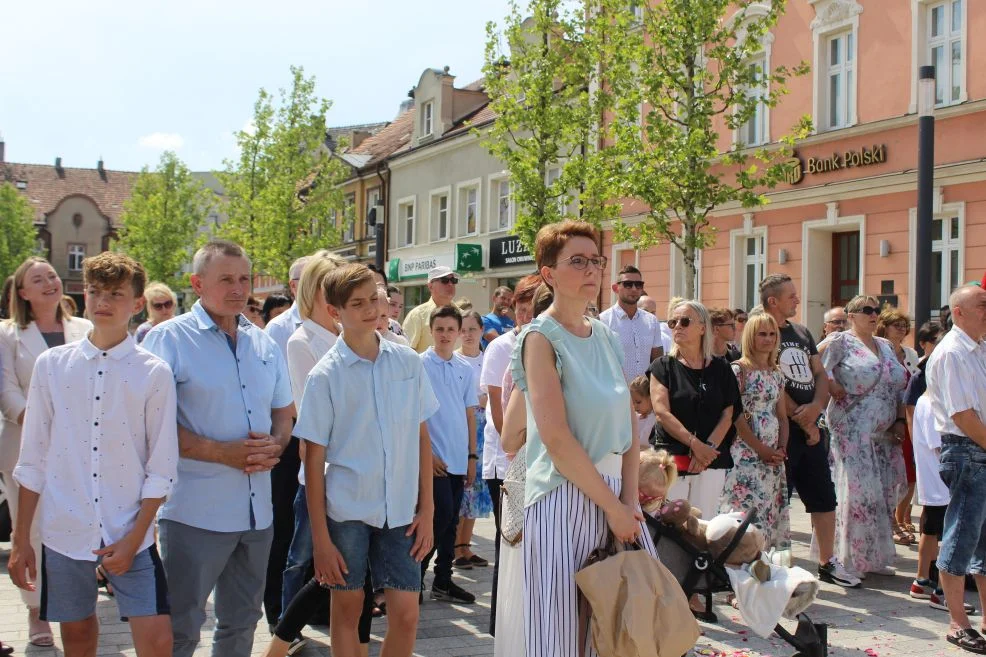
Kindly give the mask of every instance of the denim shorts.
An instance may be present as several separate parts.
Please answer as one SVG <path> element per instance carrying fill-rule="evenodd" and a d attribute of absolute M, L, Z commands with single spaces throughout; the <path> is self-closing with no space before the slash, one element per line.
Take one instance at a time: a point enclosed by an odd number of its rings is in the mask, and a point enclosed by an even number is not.
<path fill-rule="evenodd" d="M 986 574 L 986 509 L 983 501 L 986 497 L 986 452 L 968 438 L 943 434 L 939 471 L 943 481 L 948 487 L 951 498 L 945 513 L 943 537 L 937 562 L 939 570 L 958 576 L 969 574 Z"/>
<path fill-rule="evenodd" d="M 345 586 L 333 586 L 332 590 L 363 590 L 368 566 L 374 590 L 391 589 L 403 591 L 418 592 L 421 588 L 421 565 L 410 554 L 416 536 L 405 536 L 409 526 L 376 528 L 359 521 L 348 521 L 338 522 L 328 518 L 330 539 L 341 554 L 349 572 L 345 577 Z"/>
<path fill-rule="evenodd" d="M 99 562 L 71 559 L 43 545 L 42 558 L 42 586 L 40 616 L 42 620 L 53 622 L 73 622 L 85 620 L 95 614 L 98 595 L 98 590 L 95 570 Z M 130 569 L 120 577 L 106 572 L 122 621 L 135 617 L 168 615 L 170 611 L 167 586 L 164 569 L 156 548 L 153 544 L 148 548 L 137 553 L 134 558 Z"/>

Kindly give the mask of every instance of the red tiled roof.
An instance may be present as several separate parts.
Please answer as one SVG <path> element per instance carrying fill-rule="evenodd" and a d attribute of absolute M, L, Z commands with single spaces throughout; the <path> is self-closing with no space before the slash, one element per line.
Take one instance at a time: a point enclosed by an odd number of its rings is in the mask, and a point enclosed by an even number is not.
<path fill-rule="evenodd" d="M 59 171 L 53 165 L 44 165 L 9 163 L 0 163 L 0 182 L 11 182 L 28 199 L 35 211 L 35 221 L 41 222 L 67 197 L 81 195 L 90 198 L 100 210 L 114 225 L 118 224 L 124 202 L 130 197 L 132 185 L 138 174 L 134 172 L 126 172 L 106 170 L 101 174 L 97 169 L 64 168 Z M 26 183 L 26 188 L 20 189 L 19 183 Z"/>
<path fill-rule="evenodd" d="M 474 112 L 463 117 L 456 121 L 453 125 L 443 136 L 450 136 L 463 133 L 476 126 L 481 126 L 494 120 L 497 115 L 488 103 Z"/>
<path fill-rule="evenodd" d="M 415 109 L 411 108 L 400 115 L 391 123 L 363 141 L 359 146 L 346 152 L 348 153 L 369 155 L 370 159 L 361 168 L 369 167 L 394 154 L 408 148 L 411 142 L 414 126 Z"/>

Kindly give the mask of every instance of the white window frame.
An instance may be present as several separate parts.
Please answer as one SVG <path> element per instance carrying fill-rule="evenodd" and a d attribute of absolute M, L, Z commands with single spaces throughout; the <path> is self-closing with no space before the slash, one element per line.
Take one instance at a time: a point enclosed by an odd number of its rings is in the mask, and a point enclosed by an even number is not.
<path fill-rule="evenodd" d="M 451 212 L 452 208 L 451 197 L 451 185 L 431 190 L 429 196 L 429 237 L 431 243 L 446 241 L 450 238 L 451 230 Z M 446 201 L 445 210 L 445 234 L 442 235 L 440 229 L 441 200 L 444 197 Z"/>
<path fill-rule="evenodd" d="M 373 231 L 382 229 L 384 221 L 384 217 L 377 217 L 377 225 L 372 232 L 369 226 L 366 222 L 370 211 L 375 206 L 380 205 L 381 195 L 381 187 L 370 188 L 366 193 L 366 204 L 364 214 L 361 221 L 365 228 L 363 235 L 363 239 L 375 238 L 376 233 Z"/>
<path fill-rule="evenodd" d="M 742 144 L 746 147 L 754 147 L 761 146 L 770 142 L 770 129 L 769 106 L 763 101 L 769 93 L 769 80 L 764 80 L 764 83 L 755 88 L 744 90 L 749 94 L 756 97 L 760 100 L 757 111 L 746 123 L 737 127 L 733 132 L 733 141 L 734 145 Z M 748 66 L 760 65 L 761 75 L 766 77 L 770 71 L 769 64 L 770 59 L 769 54 L 770 47 L 768 43 L 762 52 L 746 61 Z M 747 141 L 748 129 L 751 123 L 759 124 L 758 137 L 752 141 Z"/>
<path fill-rule="evenodd" d="M 958 239 L 951 239 L 947 226 L 943 225 L 943 239 L 932 241 L 932 253 L 958 251 L 957 265 L 958 269 L 957 284 L 962 285 L 965 281 L 966 223 L 966 202 L 943 203 L 940 187 L 935 190 L 933 220 L 946 220 L 958 218 Z M 908 306 L 912 317 L 915 310 L 916 268 L 917 236 L 917 208 L 909 208 L 909 238 L 908 291 Z M 942 306 L 946 303 L 952 290 L 947 289 L 950 278 L 950 259 L 943 256 L 942 297 Z M 932 318 L 938 317 L 939 307 L 931 307 Z"/>
<path fill-rule="evenodd" d="M 813 120 L 816 132 L 823 132 L 857 125 L 858 87 L 859 74 L 858 65 L 859 15 L 864 9 L 857 0 L 808 0 L 814 7 L 816 15 L 810 24 L 813 37 Z M 829 95 L 828 91 L 829 79 L 829 39 L 846 32 L 852 32 L 852 49 L 851 56 L 853 77 L 845 124 L 837 128 L 829 128 Z"/>
<path fill-rule="evenodd" d="M 843 129 L 856 123 L 851 119 L 856 100 L 857 79 L 855 61 L 855 34 L 851 29 L 828 36 L 825 40 L 825 49 L 826 63 L 824 68 L 825 76 L 823 84 L 825 98 L 822 131 L 830 131 Z M 839 80 L 838 86 L 841 94 L 833 103 L 832 83 L 835 78 Z M 839 63 L 831 64 L 832 46 L 837 44 Z M 837 106 L 833 112 L 833 104 Z"/>
<path fill-rule="evenodd" d="M 345 195 L 343 208 L 341 213 L 342 243 L 351 243 L 355 241 L 355 230 L 356 218 L 355 214 L 356 208 L 356 198 L 355 193 L 350 193 Z"/>
<path fill-rule="evenodd" d="M 86 245 L 81 243 L 71 243 L 67 245 L 67 271 L 72 272 L 81 272 L 83 268 L 83 262 L 86 256 Z M 77 259 L 77 266 L 73 268 L 73 259 Z"/>
<path fill-rule="evenodd" d="M 396 249 L 416 246 L 417 219 L 418 215 L 416 205 L 416 196 L 409 196 L 397 200 L 397 222 Z M 406 241 L 408 219 L 410 219 L 411 233 L 412 240 Z M 410 218 L 408 216 L 406 209 L 411 208 Z"/>
<path fill-rule="evenodd" d="M 730 231 L 730 285 L 729 308 L 742 308 L 748 312 L 754 306 L 760 303 L 755 293 L 752 306 L 747 299 L 747 293 L 750 283 L 747 276 L 748 265 L 752 264 L 760 267 L 760 276 L 758 280 L 752 282 L 755 290 L 767 273 L 769 257 L 769 243 L 768 228 L 764 226 L 754 227 L 754 216 L 751 212 L 743 215 L 743 227 Z M 749 239 L 756 239 L 761 252 L 755 252 L 753 256 L 747 254 L 747 247 Z"/>
<path fill-rule="evenodd" d="M 559 163 L 559 165 L 549 167 L 545 173 L 545 184 L 549 186 L 554 183 L 554 181 L 561 177 L 562 171 L 562 167 Z M 559 211 L 562 216 L 566 215 L 568 210 L 568 204 L 564 202 L 564 198 L 559 198 L 557 201 Z"/>
<path fill-rule="evenodd" d="M 770 142 L 770 108 L 766 103 L 761 103 L 758 115 L 751 118 L 751 122 L 759 116 L 762 124 L 762 132 L 761 139 L 755 143 L 748 143 L 741 138 L 748 124 L 742 125 L 733 130 L 733 144 L 737 145 L 742 142 L 748 147 L 760 146 Z M 766 16 L 770 10 L 769 6 L 759 3 L 755 3 L 748 6 L 744 13 L 737 12 L 731 20 L 735 21 L 743 18 L 744 22 L 737 30 L 737 43 L 743 43 L 747 39 L 746 22 L 756 17 Z M 752 64 L 760 61 L 765 77 L 772 71 L 771 65 L 772 45 L 775 39 L 774 32 L 768 32 L 763 37 L 761 43 L 761 50 L 750 56 L 746 63 Z M 757 95 L 764 98 L 769 91 L 769 82 L 757 90 Z"/>
<path fill-rule="evenodd" d="M 455 224 L 457 237 L 469 237 L 478 235 L 482 229 L 482 178 L 477 178 L 460 182 L 456 186 L 456 199 Z M 476 214 L 475 221 L 475 227 L 473 231 L 469 231 L 467 222 L 466 213 L 470 204 L 468 200 L 468 194 L 475 190 L 476 197 L 474 205 Z"/>
<path fill-rule="evenodd" d="M 644 18 L 645 6 L 643 4 L 649 0 L 629 0 L 629 7 L 633 12 L 635 23 L 635 25 L 642 25 Z"/>
<path fill-rule="evenodd" d="M 422 104 L 421 121 L 421 138 L 430 137 L 434 132 L 434 101 L 429 101 Z"/>
<path fill-rule="evenodd" d="M 492 234 L 506 231 L 514 226 L 516 218 L 516 204 L 513 197 L 514 187 L 508 175 L 503 174 L 489 176 L 489 221 L 488 232 Z M 500 204 L 502 199 L 500 186 L 505 183 L 509 186 L 509 198 L 507 211 L 508 217 L 506 226 L 501 226 L 500 219 Z"/>
<path fill-rule="evenodd" d="M 920 66 L 931 64 L 929 38 L 931 26 L 930 15 L 931 8 L 940 4 L 944 4 L 943 0 L 911 0 L 912 34 L 911 63 L 911 87 L 909 113 L 917 113 L 917 99 L 918 87 L 917 80 Z M 968 102 L 968 87 L 967 83 L 968 75 L 968 12 L 969 0 L 964 0 L 962 4 L 961 27 L 961 45 L 960 96 L 958 101 L 952 101 L 936 106 L 941 107 Z"/>
<path fill-rule="evenodd" d="M 675 245 L 669 243 L 670 256 L 669 281 L 670 299 L 676 296 L 685 297 L 686 291 L 685 277 L 687 270 L 684 264 L 684 255 Z M 701 302 L 703 277 L 703 251 L 699 250 L 696 253 L 696 269 L 695 300 Z"/>

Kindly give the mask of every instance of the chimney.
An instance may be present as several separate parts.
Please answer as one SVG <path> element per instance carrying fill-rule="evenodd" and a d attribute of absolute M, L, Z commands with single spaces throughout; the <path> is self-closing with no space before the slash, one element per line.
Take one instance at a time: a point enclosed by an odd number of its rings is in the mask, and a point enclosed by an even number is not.
<path fill-rule="evenodd" d="M 101 156 L 97 163 L 97 170 L 100 177 L 105 180 L 106 178 L 106 173 L 104 167 L 104 162 Z"/>
<path fill-rule="evenodd" d="M 349 146 L 352 150 L 357 147 L 371 135 L 370 131 L 360 130 L 352 130 L 350 137 L 350 142 Z"/>
<path fill-rule="evenodd" d="M 61 178 L 64 174 L 64 170 L 62 166 L 62 158 L 59 156 L 55 158 L 55 166 L 56 174 Z"/>
<path fill-rule="evenodd" d="M 2 135 L 0 135 L 0 163 L 5 163 L 5 143 L 3 139 Z"/>

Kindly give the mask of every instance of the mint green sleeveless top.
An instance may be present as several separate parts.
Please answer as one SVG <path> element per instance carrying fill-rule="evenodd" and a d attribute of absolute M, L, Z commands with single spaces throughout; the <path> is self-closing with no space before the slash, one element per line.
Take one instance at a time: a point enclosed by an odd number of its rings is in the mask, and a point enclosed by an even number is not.
<path fill-rule="evenodd" d="M 525 338 L 532 332 L 538 332 L 547 338 L 554 348 L 565 404 L 566 420 L 574 436 L 586 451 L 593 463 L 599 463 L 606 455 L 626 453 L 633 443 L 630 396 L 623 372 L 623 349 L 617 335 L 598 320 L 590 319 L 592 331 L 590 337 L 582 338 L 572 334 L 551 317 L 542 315 L 525 327 L 516 344 L 511 361 L 511 374 L 517 387 L 527 394 L 528 390 L 523 361 Z M 527 473 L 525 506 L 530 506 L 563 483 L 565 479 L 556 468 L 543 444 L 529 400 L 527 407 Z"/>

